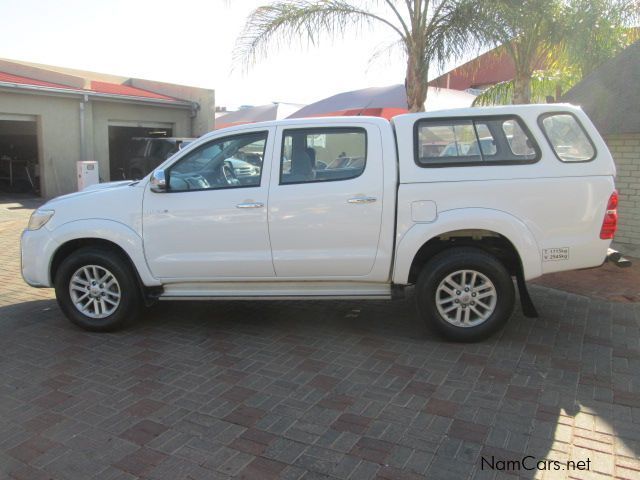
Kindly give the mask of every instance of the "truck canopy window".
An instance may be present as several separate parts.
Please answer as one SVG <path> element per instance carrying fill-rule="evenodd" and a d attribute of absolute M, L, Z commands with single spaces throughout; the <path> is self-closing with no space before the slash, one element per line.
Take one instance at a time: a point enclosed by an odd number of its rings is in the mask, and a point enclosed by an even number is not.
<path fill-rule="evenodd" d="M 415 135 L 416 163 L 423 167 L 436 167 L 532 163 L 539 159 L 539 149 L 529 133 L 517 117 L 510 116 L 450 119 L 425 119 L 417 122 Z"/>
<path fill-rule="evenodd" d="M 585 162 L 595 159 L 595 148 L 591 140 L 582 126 L 573 114 L 562 112 L 546 114 L 540 117 L 539 123 L 545 135 L 556 155 L 562 162 Z"/>

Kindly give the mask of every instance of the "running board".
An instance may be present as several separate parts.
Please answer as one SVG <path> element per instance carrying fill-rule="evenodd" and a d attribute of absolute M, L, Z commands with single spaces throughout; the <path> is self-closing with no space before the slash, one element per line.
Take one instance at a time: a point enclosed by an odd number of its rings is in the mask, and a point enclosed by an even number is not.
<path fill-rule="evenodd" d="M 346 300 L 365 299 L 392 299 L 392 289 L 390 284 L 343 282 L 225 282 L 223 283 L 185 283 L 165 284 L 163 293 L 159 296 L 159 300 L 300 300 L 323 299 L 342 299 Z"/>

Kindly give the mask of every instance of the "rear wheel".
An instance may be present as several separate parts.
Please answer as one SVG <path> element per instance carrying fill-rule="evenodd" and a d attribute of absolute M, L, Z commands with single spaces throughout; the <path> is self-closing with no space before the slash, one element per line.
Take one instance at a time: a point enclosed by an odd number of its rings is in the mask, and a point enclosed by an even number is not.
<path fill-rule="evenodd" d="M 58 304 L 68 318 L 77 325 L 90 331 L 111 331 L 120 328 L 139 315 L 141 300 L 135 274 L 127 261 L 116 251 L 90 247 L 86 247 L 78 250 L 62 261 L 55 275 L 55 288 Z"/>
<path fill-rule="evenodd" d="M 502 326 L 512 314 L 514 306 L 515 291 L 512 279 L 503 264 L 494 257 L 479 249 L 470 247 L 449 249 L 437 255 L 425 265 L 419 277 L 416 288 L 416 295 L 418 310 L 428 326 L 449 340 L 467 342 L 478 341 L 488 337 Z"/>

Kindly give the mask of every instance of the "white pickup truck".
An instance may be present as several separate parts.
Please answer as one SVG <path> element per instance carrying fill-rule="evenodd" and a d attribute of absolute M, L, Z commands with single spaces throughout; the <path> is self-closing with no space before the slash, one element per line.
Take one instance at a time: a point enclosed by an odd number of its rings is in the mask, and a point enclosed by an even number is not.
<path fill-rule="evenodd" d="M 515 304 L 515 277 L 525 314 L 536 314 L 524 282 L 547 273 L 602 265 L 617 224 L 614 162 L 604 142 L 585 114 L 579 108 L 558 104 L 465 109 L 395 116 L 391 122 L 379 118 L 351 117 L 285 120 L 233 127 L 209 133 L 173 155 L 142 181 L 105 184 L 51 200 L 34 212 L 22 237 L 22 274 L 28 285 L 55 288 L 60 308 L 75 323 L 90 330 L 112 330 L 134 318 L 143 305 L 157 300 L 204 299 L 389 299 L 403 296 L 406 286 L 414 286 L 418 310 L 426 322 L 446 338 L 461 341 L 479 341 L 508 321 Z M 253 167 L 237 171 L 237 164 Z"/>

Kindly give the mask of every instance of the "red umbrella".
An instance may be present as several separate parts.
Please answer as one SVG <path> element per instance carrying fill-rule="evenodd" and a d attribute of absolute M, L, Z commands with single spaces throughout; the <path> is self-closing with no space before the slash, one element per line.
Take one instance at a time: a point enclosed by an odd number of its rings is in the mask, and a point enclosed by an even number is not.
<path fill-rule="evenodd" d="M 357 116 L 362 115 L 383 117 L 389 119 L 394 116 L 408 112 L 406 93 L 404 85 L 400 84 L 384 87 L 375 87 L 341 93 L 324 99 L 304 107 L 287 118 L 294 118 L 328 116 Z M 463 91 L 441 88 L 429 87 L 426 104 L 426 111 L 432 111 L 444 109 L 470 107 L 475 96 Z"/>

